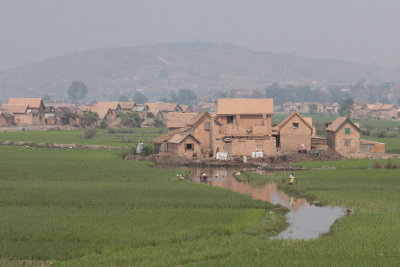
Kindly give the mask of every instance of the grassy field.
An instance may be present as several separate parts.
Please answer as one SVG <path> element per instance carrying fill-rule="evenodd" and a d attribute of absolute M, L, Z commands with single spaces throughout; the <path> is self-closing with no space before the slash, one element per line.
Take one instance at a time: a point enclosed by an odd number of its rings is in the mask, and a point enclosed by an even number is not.
<path fill-rule="evenodd" d="M 0 146 L 0 265 L 18 265 L 25 260 L 35 264 L 46 261 L 69 265 L 72 259 L 72 266 L 78 266 L 95 255 L 103 255 L 131 250 L 140 250 L 154 247 L 167 246 L 230 236 L 245 230 L 249 227 L 260 226 L 260 235 L 267 236 L 285 226 L 282 215 L 274 217 L 266 212 L 274 206 L 267 203 L 252 200 L 249 196 L 241 195 L 225 190 L 183 181 L 176 177 L 176 171 L 166 171 L 153 168 L 151 163 L 130 161 L 119 159 L 117 152 L 98 150 L 68 150 L 27 148 Z M 118 264 L 119 260 L 111 259 L 108 264 Z"/>
<path fill-rule="evenodd" d="M 162 134 L 165 129 L 157 128 L 125 128 L 123 129 L 117 129 L 113 130 L 105 129 L 97 129 L 96 135 L 93 138 L 89 139 L 82 138 L 85 130 L 62 130 L 40 131 L 29 131 L 7 132 L 0 132 L 0 141 L 11 141 L 13 142 L 20 141 L 38 143 L 71 144 L 97 145 L 114 146 L 121 146 L 126 147 L 136 145 L 139 138 L 146 143 L 151 143 L 152 140 Z"/>
<path fill-rule="evenodd" d="M 278 182 L 283 191 L 304 194 L 323 203 L 354 208 L 355 213 L 335 223 L 330 234 L 313 241 L 291 240 L 268 240 L 269 236 L 280 231 L 285 227 L 283 211 L 269 212 L 273 206 L 227 190 L 179 180 L 176 176 L 176 171 L 154 169 L 149 162 L 138 162 L 119 159 L 116 151 L 90 150 L 62 150 L 0 146 L 0 266 L 38 266 L 50 262 L 57 266 L 168 266 L 173 265 L 244 266 L 397 266 L 400 260 L 398 236 L 400 236 L 400 171 L 393 169 L 366 169 L 364 161 L 338 161 L 327 164 L 336 166 L 337 170 L 319 170 L 296 172 L 299 183 L 292 187 L 280 183 L 283 178 L 287 179 L 288 173 L 277 173 L 273 176 L 250 174 L 248 178 L 257 182 Z M 309 165 L 318 168 L 321 163 L 316 162 Z"/>

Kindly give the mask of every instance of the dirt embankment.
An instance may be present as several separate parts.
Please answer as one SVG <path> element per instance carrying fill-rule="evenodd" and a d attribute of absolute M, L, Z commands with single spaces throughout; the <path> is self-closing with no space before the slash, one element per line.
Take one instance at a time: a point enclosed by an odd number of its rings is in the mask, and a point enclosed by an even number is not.
<path fill-rule="evenodd" d="M 286 169 L 290 168 L 290 164 L 302 161 L 327 161 L 343 159 L 343 157 L 334 151 L 326 151 L 322 155 L 310 154 L 299 154 L 295 153 L 291 154 L 285 154 L 277 156 L 271 156 L 257 159 L 247 158 L 247 162 L 245 164 L 242 157 L 236 157 L 229 160 L 217 160 L 213 158 L 197 159 L 193 160 L 186 158 L 180 157 L 174 154 L 164 153 L 157 154 L 146 158 L 146 160 L 153 161 L 156 165 L 165 166 L 179 166 L 202 167 L 208 166 L 213 167 L 259 168 L 262 169 L 278 169 L 282 168 Z M 131 160 L 137 160 L 140 158 L 132 157 Z"/>

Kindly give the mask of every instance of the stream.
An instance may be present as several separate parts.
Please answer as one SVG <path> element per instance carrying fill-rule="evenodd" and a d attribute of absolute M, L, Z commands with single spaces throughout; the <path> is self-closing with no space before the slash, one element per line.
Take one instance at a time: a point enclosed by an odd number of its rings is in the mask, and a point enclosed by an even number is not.
<path fill-rule="evenodd" d="M 332 206 L 324 206 L 322 207 L 311 204 L 304 198 L 297 198 L 289 196 L 277 188 L 277 184 L 266 184 L 258 186 L 250 185 L 249 183 L 237 181 L 233 176 L 238 170 L 226 168 L 204 167 L 206 168 L 191 168 L 192 181 L 198 183 L 203 183 L 210 186 L 214 186 L 228 189 L 235 192 L 250 195 L 253 199 L 265 201 L 286 207 L 291 211 L 286 214 L 287 222 L 290 224 L 288 228 L 276 236 L 271 239 L 305 239 L 303 240 L 317 239 L 321 234 L 329 232 L 330 228 L 335 221 L 341 217 L 347 215 L 347 209 L 342 207 Z M 202 171 L 207 172 L 208 178 L 204 181 L 200 180 L 200 175 Z M 268 172 L 260 170 L 251 170 L 262 174 L 273 175 L 273 172 Z"/>

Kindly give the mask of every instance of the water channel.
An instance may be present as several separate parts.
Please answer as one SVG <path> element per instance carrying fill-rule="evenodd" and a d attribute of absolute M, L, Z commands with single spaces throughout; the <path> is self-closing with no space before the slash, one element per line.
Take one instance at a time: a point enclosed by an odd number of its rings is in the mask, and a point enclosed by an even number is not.
<path fill-rule="evenodd" d="M 334 222 L 339 218 L 347 214 L 347 209 L 342 207 L 326 206 L 321 207 L 310 204 L 305 198 L 297 198 L 291 197 L 278 189 L 276 184 L 266 184 L 258 186 L 254 186 L 244 182 L 237 181 L 233 176 L 238 170 L 226 168 L 204 167 L 206 168 L 191 168 L 192 181 L 195 182 L 228 189 L 235 192 L 250 195 L 253 199 L 265 201 L 275 204 L 279 204 L 287 208 L 291 211 L 286 214 L 287 220 L 290 225 L 287 229 L 276 236 L 272 239 L 305 239 L 303 240 L 317 239 L 322 233 L 327 233 Z M 208 177 L 205 181 L 201 181 L 199 177 L 204 170 L 207 173 Z M 272 174 L 272 172 L 265 172 L 258 170 L 253 170 L 263 174 Z"/>

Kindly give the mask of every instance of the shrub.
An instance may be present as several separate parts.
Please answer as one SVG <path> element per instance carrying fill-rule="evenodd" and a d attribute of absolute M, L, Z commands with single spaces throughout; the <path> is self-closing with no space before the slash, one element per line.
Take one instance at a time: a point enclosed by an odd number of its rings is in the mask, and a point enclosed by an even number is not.
<path fill-rule="evenodd" d="M 97 131 L 95 128 L 90 128 L 86 130 L 83 135 L 83 138 L 87 139 L 91 139 L 92 138 L 96 135 Z"/>
<path fill-rule="evenodd" d="M 154 151 L 153 146 L 151 144 L 147 144 L 143 146 L 141 153 L 141 155 L 146 157 L 147 156 L 151 155 Z"/>
<path fill-rule="evenodd" d="M 398 168 L 398 166 L 397 162 L 393 161 L 390 159 L 388 159 L 385 164 L 385 168 L 389 169 L 393 169 Z"/>
<path fill-rule="evenodd" d="M 116 132 L 117 131 L 113 128 L 108 128 L 108 133 L 111 134 L 115 134 Z"/>
<path fill-rule="evenodd" d="M 129 156 L 129 151 L 125 150 L 124 150 L 120 152 L 119 157 L 123 159 L 126 159 L 127 156 Z"/>
<path fill-rule="evenodd" d="M 372 163 L 372 167 L 378 169 L 380 169 L 384 167 L 382 163 L 380 161 L 376 160 Z"/>
<path fill-rule="evenodd" d="M 107 122 L 104 120 L 102 120 L 100 124 L 100 128 L 102 129 L 106 129 L 108 126 Z"/>
<path fill-rule="evenodd" d="M 161 128 L 159 127 L 164 127 L 164 125 L 163 121 L 157 118 L 154 118 L 154 127 Z"/>
<path fill-rule="evenodd" d="M 371 136 L 369 135 L 371 134 L 369 129 L 362 129 L 361 131 L 361 135 L 367 136 Z"/>

